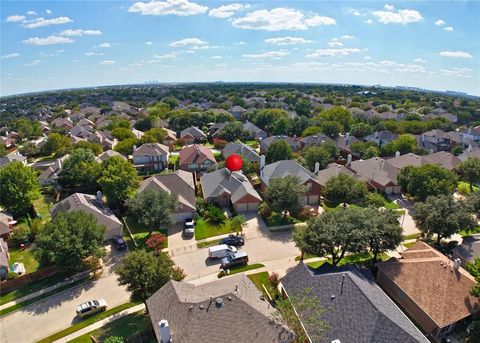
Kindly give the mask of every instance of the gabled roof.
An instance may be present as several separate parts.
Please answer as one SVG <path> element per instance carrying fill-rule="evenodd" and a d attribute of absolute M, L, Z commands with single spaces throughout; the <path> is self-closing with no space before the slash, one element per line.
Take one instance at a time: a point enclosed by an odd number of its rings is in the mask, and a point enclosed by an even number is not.
<path fill-rule="evenodd" d="M 353 177 L 357 177 L 356 176 L 355 172 L 344 166 L 336 163 L 329 163 L 325 169 L 319 171 L 315 177 L 316 180 L 320 185 L 325 186 L 325 185 L 329 179 L 340 174 L 345 174 Z"/>
<path fill-rule="evenodd" d="M 444 327 L 460 320 L 479 310 L 479 300 L 470 294 L 471 289 L 476 283 L 473 277 L 461 267 L 456 271 L 453 267 L 453 262 L 436 250 L 423 242 L 419 241 L 402 254 L 402 258 L 398 259 L 393 258 L 386 262 L 378 263 L 379 272 L 384 274 L 411 299 L 435 322 L 438 327 Z"/>
<path fill-rule="evenodd" d="M 440 129 L 434 129 L 424 133 L 422 134 L 426 136 L 427 137 L 431 137 L 443 139 L 450 139 L 449 135 L 444 131 Z"/>
<path fill-rule="evenodd" d="M 3 157 L 0 157 L 0 166 L 4 166 L 12 162 L 17 161 L 24 162 L 27 158 L 19 153 L 18 151 L 15 151 Z"/>
<path fill-rule="evenodd" d="M 192 173 L 181 170 L 177 170 L 173 173 L 156 175 L 146 179 L 140 184 L 139 194 L 146 190 L 163 191 L 178 197 L 178 202 L 185 207 L 195 210 L 196 208 L 195 185 Z"/>
<path fill-rule="evenodd" d="M 467 261 L 471 262 L 480 256 L 480 234 L 476 234 L 463 238 L 462 244 L 455 247 L 452 252 L 457 254 Z"/>
<path fill-rule="evenodd" d="M 176 137 L 176 132 L 170 129 L 164 127 L 163 129 L 165 130 L 167 134 L 166 138 L 170 138 L 171 139 L 176 140 L 177 136 Z"/>
<path fill-rule="evenodd" d="M 96 157 L 96 161 L 99 163 L 101 163 L 107 159 L 111 157 L 116 156 L 120 157 L 126 160 L 126 159 L 123 155 L 116 151 L 112 150 L 107 150 Z"/>
<path fill-rule="evenodd" d="M 399 136 L 387 130 L 383 130 L 385 131 L 379 131 L 371 134 L 365 137 L 366 140 L 393 140 L 397 138 Z"/>
<path fill-rule="evenodd" d="M 323 339 L 317 338 L 315 334 L 315 327 L 306 321 L 302 322 L 313 343 L 340 341 L 340 342 L 365 342 L 414 343 L 418 342 L 425 343 L 429 342 L 406 316 L 376 284 L 369 270 L 360 270 L 354 265 L 349 265 L 342 267 L 333 267 L 326 263 L 314 271 L 302 263 L 289 271 L 285 277 L 281 279 L 281 283 L 289 297 L 301 293 L 306 289 L 310 289 L 311 294 L 319 299 L 321 305 L 326 310 L 320 318 L 331 328 L 323 332 Z M 301 309 L 297 309 L 301 321 L 305 314 Z"/>
<path fill-rule="evenodd" d="M 45 180 L 54 179 L 57 177 L 61 170 L 63 162 L 71 155 L 67 154 L 55 160 L 55 162 L 40 174 L 38 177 L 39 180 Z"/>
<path fill-rule="evenodd" d="M 135 157 L 136 156 L 160 156 L 167 155 L 169 152 L 169 147 L 159 143 L 145 143 L 135 150 L 132 155 Z"/>
<path fill-rule="evenodd" d="M 464 150 L 463 153 L 458 156 L 458 158 L 462 161 L 464 161 L 471 157 L 473 158 L 475 158 L 473 157 L 480 158 L 480 148 L 474 148 L 469 151 L 469 149 Z"/>
<path fill-rule="evenodd" d="M 288 136 L 282 135 L 278 135 L 274 136 L 270 136 L 266 138 L 261 141 L 261 147 L 269 149 L 267 148 L 274 142 L 282 140 L 286 141 L 291 147 L 298 147 L 298 142 L 293 138 Z"/>
<path fill-rule="evenodd" d="M 10 232 L 10 227 L 9 223 L 13 218 L 8 214 L 4 212 L 0 212 L 0 235 L 6 234 Z"/>
<path fill-rule="evenodd" d="M 441 166 L 449 170 L 453 170 L 453 169 L 457 168 L 461 161 L 459 158 L 448 152 L 443 151 L 439 151 L 441 152 L 438 152 L 423 156 L 424 159 L 427 163 Z"/>
<path fill-rule="evenodd" d="M 421 156 L 411 153 L 407 153 L 409 154 L 400 155 L 400 156 L 387 159 L 388 163 L 398 169 L 401 169 L 407 166 L 417 166 L 415 167 L 421 166 L 427 164 L 426 160 Z"/>
<path fill-rule="evenodd" d="M 354 170 L 358 175 L 365 179 L 370 180 L 382 186 L 394 185 L 398 185 L 397 179 L 398 173 L 399 175 L 399 170 L 385 160 L 379 157 L 373 157 L 366 160 L 361 160 L 353 161 L 350 166 L 350 169 Z"/>
<path fill-rule="evenodd" d="M 201 163 L 207 160 L 213 161 L 211 162 L 216 164 L 216 161 L 211 150 L 202 145 L 194 144 L 183 148 L 179 153 L 179 164 L 181 165 L 191 163 Z"/>
<path fill-rule="evenodd" d="M 251 122 L 250 121 L 246 121 L 243 125 L 244 130 L 248 131 L 249 132 L 254 135 L 266 135 L 266 132 Z"/>
<path fill-rule="evenodd" d="M 248 161 L 256 163 L 260 163 L 260 157 L 255 150 L 241 142 L 231 142 L 227 144 L 226 145 L 222 151 L 222 155 L 226 158 L 231 155 L 234 154 L 238 154 L 244 156 Z"/>
<path fill-rule="evenodd" d="M 159 322 L 167 319 L 172 336 L 176 342 L 201 343 L 223 343 L 235 340 L 242 342 L 269 343 L 291 343 L 294 337 L 290 330 L 271 318 L 275 310 L 267 302 L 260 299 L 261 294 L 250 280 L 244 274 L 238 274 L 198 286 L 183 282 L 170 281 L 161 288 L 147 300 L 148 311 L 158 340 L 160 341 Z M 209 300 L 213 296 L 213 302 Z"/>
<path fill-rule="evenodd" d="M 336 144 L 334 140 L 323 134 L 319 133 L 320 134 L 316 134 L 304 137 L 299 140 L 305 145 L 320 145 L 327 142 L 332 142 L 330 143 Z"/>
<path fill-rule="evenodd" d="M 353 143 L 360 142 L 356 137 L 349 135 L 345 135 L 341 136 L 338 136 L 335 140 L 335 142 L 338 148 L 341 150 L 351 153 L 350 145 Z"/>
<path fill-rule="evenodd" d="M 187 135 L 189 135 L 196 138 L 204 138 L 208 137 L 206 135 L 203 131 L 196 127 L 192 126 L 185 129 L 180 132 L 180 138 L 182 138 Z"/>
<path fill-rule="evenodd" d="M 270 180 L 274 179 L 283 178 L 289 175 L 295 176 L 299 177 L 301 183 L 303 184 L 309 180 L 314 180 L 315 178 L 314 174 L 293 160 L 282 160 L 267 165 L 263 168 L 263 172 L 261 176 L 262 181 L 268 186 Z"/>
<path fill-rule="evenodd" d="M 216 171 L 202 175 L 200 180 L 203 192 L 204 199 L 216 197 L 223 193 L 228 193 L 233 204 L 247 195 L 257 198 L 259 202 L 262 201 L 261 197 L 253 187 L 247 177 L 240 172 L 234 172 L 230 173 L 225 167 Z"/>

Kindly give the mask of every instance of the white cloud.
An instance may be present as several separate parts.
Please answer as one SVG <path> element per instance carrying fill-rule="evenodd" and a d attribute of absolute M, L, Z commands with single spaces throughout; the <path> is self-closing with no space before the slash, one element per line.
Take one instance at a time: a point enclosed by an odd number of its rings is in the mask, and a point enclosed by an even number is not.
<path fill-rule="evenodd" d="M 109 48 L 111 47 L 111 43 L 109 43 L 106 42 L 101 44 L 98 46 L 101 48 Z"/>
<path fill-rule="evenodd" d="M 418 11 L 411 9 L 395 10 L 392 5 L 392 9 L 388 9 L 385 7 L 386 11 L 373 11 L 372 14 L 377 17 L 379 22 L 386 24 L 394 23 L 397 24 L 401 24 L 405 25 L 407 24 L 421 21 L 423 19 L 422 15 Z"/>
<path fill-rule="evenodd" d="M 389 11 L 392 11 L 396 8 L 392 5 L 386 4 L 384 5 L 384 9 L 385 9 Z"/>
<path fill-rule="evenodd" d="M 302 12 L 298 10 L 280 7 L 269 10 L 258 10 L 249 13 L 242 17 L 236 18 L 232 20 L 232 25 L 237 28 L 261 30 L 271 31 L 290 30 L 305 30 L 311 27 L 322 25 L 335 25 L 336 23 L 335 19 L 328 17 L 316 15 L 308 17 Z"/>
<path fill-rule="evenodd" d="M 41 18 L 37 18 L 30 21 L 25 22 L 22 27 L 29 28 L 33 28 L 44 27 L 54 25 L 58 25 L 65 24 L 73 22 L 74 21 L 67 17 L 59 17 L 50 19 Z"/>
<path fill-rule="evenodd" d="M 100 64 L 101 65 L 111 65 L 115 64 L 115 61 L 113 60 L 103 60 L 105 61 L 101 61 Z"/>
<path fill-rule="evenodd" d="M 169 44 L 170 47 L 190 46 L 200 46 L 205 45 L 208 43 L 198 38 L 186 38 L 178 41 L 175 41 Z"/>
<path fill-rule="evenodd" d="M 86 56 L 101 56 L 104 54 L 100 52 L 101 53 L 90 52 L 85 53 Z"/>
<path fill-rule="evenodd" d="M 278 59 L 285 56 L 289 54 L 289 52 L 284 50 L 280 50 L 278 51 L 271 51 L 258 54 L 244 54 L 241 56 L 245 58 L 256 59 L 271 58 Z"/>
<path fill-rule="evenodd" d="M 356 37 L 349 35 L 343 35 L 338 39 L 347 40 L 353 39 Z"/>
<path fill-rule="evenodd" d="M 352 8 L 348 8 L 347 10 L 346 8 L 346 13 L 351 14 L 354 16 L 358 16 L 357 17 L 362 15 L 362 13 L 356 9 Z"/>
<path fill-rule="evenodd" d="M 342 47 L 343 45 L 343 43 L 336 40 L 333 40 L 327 43 L 329 47 Z"/>
<path fill-rule="evenodd" d="M 46 12 L 48 14 L 52 14 L 52 11 L 50 9 L 46 9 L 45 13 Z"/>
<path fill-rule="evenodd" d="M 236 42 L 233 44 L 238 45 L 246 45 L 247 43 L 243 41 L 238 41 L 240 42 Z"/>
<path fill-rule="evenodd" d="M 203 6 L 187 0 L 167 0 L 165 1 L 137 2 L 128 8 L 128 12 L 135 13 L 139 13 L 142 15 L 149 15 L 162 16 L 166 15 L 189 16 L 193 15 L 202 14 L 208 10 L 208 6 Z"/>
<path fill-rule="evenodd" d="M 445 21 L 441 19 L 440 19 L 436 21 L 435 20 L 435 25 L 440 26 L 445 25 Z"/>
<path fill-rule="evenodd" d="M 371 57 L 370 56 L 366 56 L 365 55 L 364 60 L 371 60 Z"/>
<path fill-rule="evenodd" d="M 10 15 L 12 16 L 8 16 L 6 19 L 7 22 L 19 22 L 25 19 L 26 17 L 22 15 Z"/>
<path fill-rule="evenodd" d="M 153 55 L 153 58 L 156 59 L 174 59 L 176 58 L 176 54 L 175 53 L 171 53 L 169 54 L 157 55 Z"/>
<path fill-rule="evenodd" d="M 443 51 L 439 53 L 440 56 L 456 58 L 472 58 L 472 56 L 470 53 L 462 51 Z"/>
<path fill-rule="evenodd" d="M 441 69 L 440 71 L 443 75 L 448 76 L 460 77 L 465 78 L 470 78 L 471 76 L 472 69 L 463 67 L 455 67 L 451 69 Z"/>
<path fill-rule="evenodd" d="M 426 63 L 427 61 L 421 58 L 416 58 L 414 61 L 414 62 L 419 63 Z"/>
<path fill-rule="evenodd" d="M 38 14 L 34 11 L 27 11 L 27 15 L 36 15 Z"/>
<path fill-rule="evenodd" d="M 454 31 L 453 27 L 449 26 L 450 27 L 445 27 L 444 30 L 450 32 Z"/>
<path fill-rule="evenodd" d="M 367 19 L 369 20 L 364 21 L 365 23 L 371 25 L 369 24 L 373 24 L 373 20 L 371 19 Z"/>
<path fill-rule="evenodd" d="M 48 45 L 61 44 L 72 43 L 75 41 L 74 40 L 70 38 L 53 35 L 50 36 L 42 38 L 37 37 L 33 37 L 22 41 L 22 43 L 32 45 Z"/>
<path fill-rule="evenodd" d="M 5 59 L 14 58 L 20 56 L 19 53 L 12 53 L 4 55 L 3 56 L 2 54 L 1 59 Z"/>
<path fill-rule="evenodd" d="M 220 60 L 224 58 L 223 56 L 217 55 L 216 56 L 212 56 L 211 59 L 218 60 Z"/>
<path fill-rule="evenodd" d="M 289 45 L 300 44 L 311 43 L 314 41 L 303 39 L 305 38 L 297 37 L 286 36 L 286 37 L 269 38 L 265 40 L 266 43 L 274 45 Z"/>
<path fill-rule="evenodd" d="M 360 53 L 361 51 L 360 49 L 356 48 L 333 48 L 329 49 L 319 49 L 310 54 L 309 54 L 305 57 L 336 57 L 345 56 L 356 53 Z"/>
<path fill-rule="evenodd" d="M 42 61 L 38 60 L 34 60 L 28 63 L 22 65 L 26 66 L 35 66 L 37 65 Z"/>
<path fill-rule="evenodd" d="M 208 13 L 209 16 L 219 18 L 228 18 L 232 16 L 237 12 L 241 10 L 246 9 L 250 7 L 251 6 L 247 5 L 236 3 L 231 3 L 233 4 L 223 5 L 215 9 L 211 9 Z"/>
<path fill-rule="evenodd" d="M 148 41 L 144 43 L 146 44 L 144 45 L 150 45 L 154 44 L 150 41 Z"/>
<path fill-rule="evenodd" d="M 58 35 L 71 37 L 74 36 L 93 35 L 100 35 L 103 33 L 99 30 L 85 30 L 79 29 L 71 30 L 73 29 L 68 29 L 58 33 Z"/>

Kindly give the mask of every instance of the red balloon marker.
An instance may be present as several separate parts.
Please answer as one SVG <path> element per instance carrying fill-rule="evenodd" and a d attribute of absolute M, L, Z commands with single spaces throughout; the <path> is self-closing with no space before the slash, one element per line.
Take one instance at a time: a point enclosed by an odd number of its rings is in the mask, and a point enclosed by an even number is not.
<path fill-rule="evenodd" d="M 240 156 L 236 154 L 233 154 L 226 158 L 226 167 L 231 171 L 237 171 L 241 170 L 243 162 L 241 157 Z"/>

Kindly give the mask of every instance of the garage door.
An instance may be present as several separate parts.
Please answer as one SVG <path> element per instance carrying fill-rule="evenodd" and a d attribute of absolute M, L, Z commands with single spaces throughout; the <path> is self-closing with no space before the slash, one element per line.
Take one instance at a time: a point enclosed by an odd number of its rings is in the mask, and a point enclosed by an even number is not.
<path fill-rule="evenodd" d="M 236 204 L 236 211 L 239 212 L 244 212 L 248 211 L 248 205 L 245 203 L 239 203 L 241 204 Z"/>
<path fill-rule="evenodd" d="M 319 200 L 319 196 L 317 195 L 310 195 L 312 196 L 308 196 L 308 204 L 310 205 L 314 205 L 318 204 Z"/>
<path fill-rule="evenodd" d="M 175 222 L 182 222 L 186 219 L 189 218 L 193 218 L 193 213 L 191 212 L 180 212 L 175 214 L 174 217 Z"/>
<path fill-rule="evenodd" d="M 259 203 L 249 203 L 248 206 L 248 211 L 252 212 L 256 211 L 254 212 L 258 211 L 258 209 Z"/>

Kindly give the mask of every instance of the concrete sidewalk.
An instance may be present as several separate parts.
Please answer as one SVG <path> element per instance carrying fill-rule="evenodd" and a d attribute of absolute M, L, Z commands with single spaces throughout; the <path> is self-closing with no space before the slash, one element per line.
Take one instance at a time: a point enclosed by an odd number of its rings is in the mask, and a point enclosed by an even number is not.
<path fill-rule="evenodd" d="M 145 304 L 140 304 L 130 308 L 103 319 L 75 332 L 54 342 L 57 343 L 64 343 L 72 340 L 78 337 L 88 333 L 97 329 L 115 320 L 125 316 L 129 314 L 137 312 L 145 309 Z"/>

